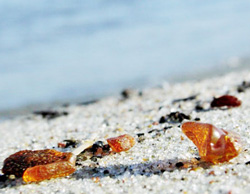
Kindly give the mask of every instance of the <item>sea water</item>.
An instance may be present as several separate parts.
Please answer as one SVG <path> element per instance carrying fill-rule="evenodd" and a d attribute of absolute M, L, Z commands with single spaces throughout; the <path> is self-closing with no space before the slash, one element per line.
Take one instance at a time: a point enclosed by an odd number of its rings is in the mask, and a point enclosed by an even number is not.
<path fill-rule="evenodd" d="M 233 61 L 235 65 L 239 59 L 250 56 L 250 45 L 250 2 L 238 0 L 204 1 L 193 0 L 189 1 L 183 0 L 176 1 L 158 0 L 74 0 L 69 1 L 63 0 L 37 0 L 33 1 L 25 0 L 14 0 L 10 1 L 0 0 L 0 111 L 18 108 L 30 104 L 49 103 L 55 101 L 62 101 L 81 98 L 82 100 L 115 92 L 125 87 L 132 87 L 162 79 L 181 79 L 188 75 L 194 75 L 208 71 L 217 72 L 224 63 Z"/>

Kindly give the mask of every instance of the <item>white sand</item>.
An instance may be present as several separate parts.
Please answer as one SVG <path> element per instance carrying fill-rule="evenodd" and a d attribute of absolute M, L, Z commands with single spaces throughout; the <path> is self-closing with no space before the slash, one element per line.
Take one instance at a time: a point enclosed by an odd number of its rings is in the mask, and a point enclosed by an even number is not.
<path fill-rule="evenodd" d="M 112 97 L 104 99 L 96 103 L 85 106 L 73 106 L 58 109 L 58 111 L 68 111 L 70 115 L 48 120 L 33 114 L 28 115 L 0 123 L 1 150 L 0 155 L 0 166 L 2 166 L 5 158 L 19 150 L 28 149 L 38 149 L 51 148 L 64 139 L 95 139 L 105 141 L 106 138 L 128 133 L 137 138 L 137 133 L 145 133 L 145 140 L 135 145 L 133 149 L 123 153 L 107 156 L 95 162 L 89 160 L 82 163 L 84 167 L 80 166 L 74 174 L 67 177 L 44 181 L 37 184 L 23 184 L 21 179 L 2 183 L 0 193 L 150 193 L 250 193 L 250 165 L 244 164 L 250 160 L 250 88 L 244 92 L 238 93 L 236 87 L 245 80 L 250 82 L 250 72 L 241 72 L 239 73 L 231 73 L 225 76 L 205 80 L 197 82 L 187 82 L 170 85 L 166 83 L 157 88 L 143 90 L 143 96 L 138 96 L 136 90 L 128 100 L 121 100 L 121 97 Z M 191 115 L 192 119 L 199 117 L 202 122 L 207 122 L 222 128 L 236 132 L 241 136 L 243 143 L 243 151 L 240 155 L 229 162 L 210 166 L 201 162 L 198 168 L 178 168 L 174 165 L 178 162 L 188 163 L 198 156 L 197 148 L 181 131 L 179 123 L 175 124 L 168 123 L 152 125 L 153 121 L 159 121 L 160 117 L 175 111 L 179 111 Z M 242 102 L 242 107 L 225 110 L 220 109 L 198 112 L 194 110 L 197 101 L 201 101 L 206 109 L 214 96 L 219 96 L 227 93 L 237 96 Z M 195 100 L 172 103 L 173 99 L 184 98 L 195 94 L 199 94 Z M 151 129 L 162 129 L 166 126 L 174 126 L 162 134 L 148 133 Z M 99 180 L 94 178 L 99 176 Z"/>

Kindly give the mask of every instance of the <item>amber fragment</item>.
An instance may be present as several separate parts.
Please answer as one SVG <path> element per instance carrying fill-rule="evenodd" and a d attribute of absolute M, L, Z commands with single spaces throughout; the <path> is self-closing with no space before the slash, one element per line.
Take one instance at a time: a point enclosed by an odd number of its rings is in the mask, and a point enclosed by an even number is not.
<path fill-rule="evenodd" d="M 26 169 L 23 175 L 23 180 L 26 182 L 36 182 L 48 179 L 54 178 L 67 176 L 71 174 L 76 171 L 75 164 L 75 160 L 74 156 L 72 154 L 69 159 L 69 161 L 67 160 L 63 161 L 59 161 L 52 163 L 44 165 L 40 165 L 28 168 L 29 169 Z M 73 156 L 72 161 L 70 161 L 70 160 L 72 156 Z"/>
<path fill-rule="evenodd" d="M 109 145 L 114 152 L 119 152 L 126 151 L 132 148 L 135 144 L 135 139 L 131 136 L 127 134 L 107 139 L 107 141 Z"/>
<path fill-rule="evenodd" d="M 38 150 L 34 151 L 28 150 L 23 150 L 11 155 L 4 161 L 4 165 L 2 169 L 2 172 L 7 175 L 13 174 L 17 177 L 23 177 L 24 181 L 26 182 L 39 181 L 56 177 L 65 176 L 74 172 L 75 170 L 74 164 L 75 162 L 75 156 L 71 153 L 67 153 L 61 152 L 51 149 L 47 149 L 43 150 Z"/>
<path fill-rule="evenodd" d="M 214 126 L 211 124 L 205 123 L 191 122 L 187 122 L 183 124 L 182 125 L 182 130 L 187 137 L 196 145 L 199 151 L 199 154 L 202 160 L 214 163 L 214 164 L 228 161 L 238 155 L 240 151 L 239 138 L 237 135 L 218 128 Z"/>
<path fill-rule="evenodd" d="M 211 107 L 221 107 L 225 106 L 230 107 L 237 107 L 241 105 L 241 101 L 237 98 L 233 96 L 229 95 L 224 95 L 218 98 L 214 98 L 212 102 L 211 103 Z"/>

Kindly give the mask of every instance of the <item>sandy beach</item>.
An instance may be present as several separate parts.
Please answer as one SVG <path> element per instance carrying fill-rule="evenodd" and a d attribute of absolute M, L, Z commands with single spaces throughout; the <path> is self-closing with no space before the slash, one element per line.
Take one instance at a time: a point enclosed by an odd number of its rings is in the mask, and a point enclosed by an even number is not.
<path fill-rule="evenodd" d="M 250 159 L 250 88 L 242 86 L 243 81 L 250 82 L 250 71 L 241 71 L 198 81 L 187 81 L 180 83 L 171 84 L 164 82 L 157 87 L 145 89 L 141 91 L 131 90 L 120 96 L 111 96 L 89 104 L 75 105 L 53 109 L 53 114 L 43 114 L 38 112 L 20 116 L 0 123 L 0 138 L 1 142 L 0 165 L 2 169 L 4 159 L 15 152 L 26 149 L 33 150 L 49 148 L 57 148 L 58 143 L 64 140 L 79 140 L 90 139 L 102 141 L 106 143 L 106 139 L 124 134 L 131 134 L 136 140 L 136 144 L 131 150 L 106 156 L 95 160 L 78 161 L 76 172 L 66 177 L 48 180 L 37 183 L 26 184 L 19 178 L 12 180 L 0 179 L 0 193 L 182 193 L 186 194 L 201 193 L 250 193 L 250 167 L 249 163 Z M 241 137 L 242 145 L 242 151 L 239 155 L 228 162 L 213 165 L 200 160 L 197 147 L 183 134 L 180 127 L 182 123 L 189 120 L 212 124 L 220 128 L 237 133 Z M 242 101 L 241 106 L 236 108 L 211 108 L 210 104 L 214 97 L 218 97 L 227 94 L 233 95 Z M 176 118 L 160 122 L 161 118 L 177 112 L 187 115 L 184 119 Z"/>

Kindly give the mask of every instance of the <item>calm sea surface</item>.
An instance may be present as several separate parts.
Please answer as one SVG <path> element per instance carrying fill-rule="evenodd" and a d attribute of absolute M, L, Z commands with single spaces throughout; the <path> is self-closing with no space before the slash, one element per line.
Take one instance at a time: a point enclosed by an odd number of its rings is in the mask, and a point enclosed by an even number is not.
<path fill-rule="evenodd" d="M 46 103 L 80 98 L 84 99 L 116 92 L 125 87 L 130 87 L 142 84 L 151 83 L 164 78 L 168 80 L 180 79 L 185 76 L 198 74 L 199 72 L 214 71 L 224 67 L 223 64 L 236 65 L 242 58 L 250 56 L 250 1 L 232 0 L 191 1 L 181 0 L 177 1 L 155 0 L 136 1 L 132 0 L 87 0 L 75 0 L 70 1 L 62 0 L 37 0 L 33 1 L 23 0 L 0 1 L 0 111 L 13 109 L 32 104 Z"/>

